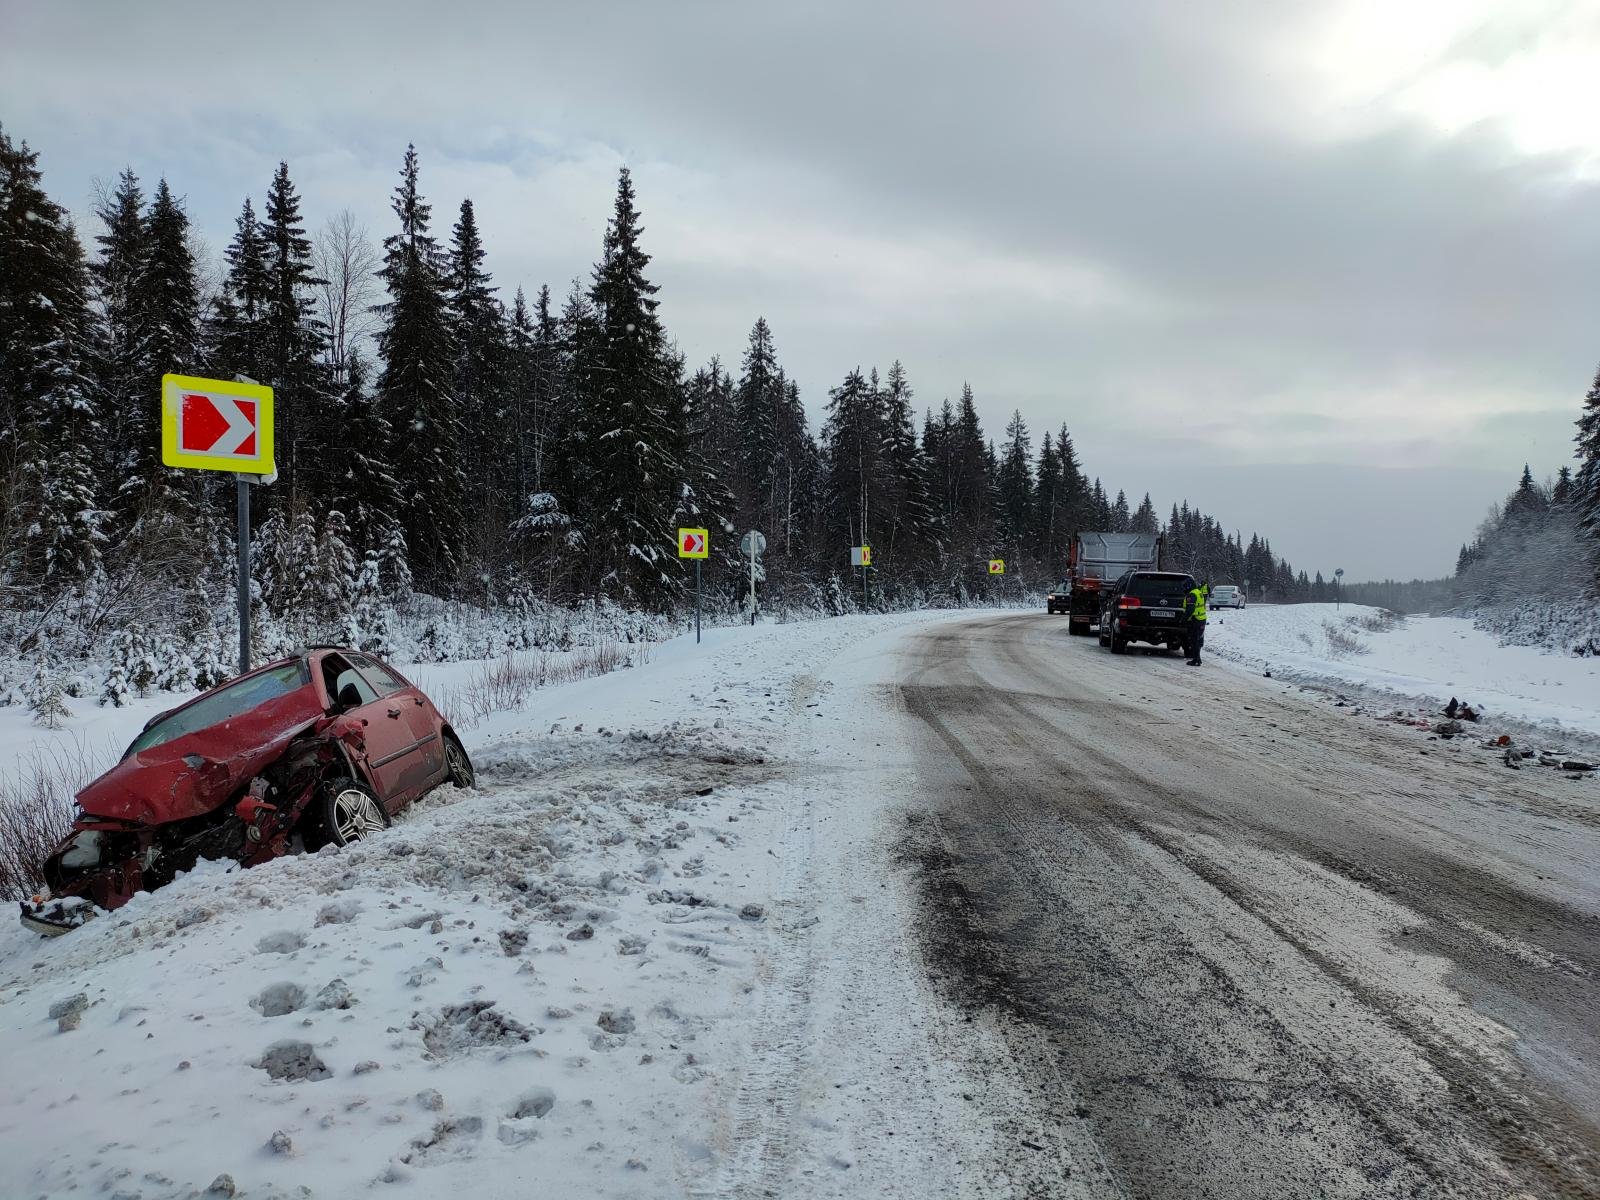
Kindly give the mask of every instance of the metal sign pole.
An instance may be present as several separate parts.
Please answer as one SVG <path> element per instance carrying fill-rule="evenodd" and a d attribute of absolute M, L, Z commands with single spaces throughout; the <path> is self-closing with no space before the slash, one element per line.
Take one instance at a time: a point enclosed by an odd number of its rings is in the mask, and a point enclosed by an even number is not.
<path fill-rule="evenodd" d="M 695 624 L 697 645 L 701 640 L 701 560 L 697 558 L 695 562 L 696 588 L 696 620 Z"/>
<path fill-rule="evenodd" d="M 237 530 L 236 534 L 238 571 L 237 594 L 239 629 L 239 669 L 241 674 L 249 671 L 251 664 L 250 625 L 250 496 L 248 476 L 240 474 L 236 476 L 237 502 Z"/>

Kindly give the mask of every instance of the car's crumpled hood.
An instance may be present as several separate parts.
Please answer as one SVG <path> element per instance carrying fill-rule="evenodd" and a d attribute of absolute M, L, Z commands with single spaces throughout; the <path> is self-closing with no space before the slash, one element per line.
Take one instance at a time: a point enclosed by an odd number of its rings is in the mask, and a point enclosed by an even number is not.
<path fill-rule="evenodd" d="M 77 803 L 87 816 L 157 825 L 202 815 L 224 804 L 241 786 L 272 763 L 294 738 L 326 718 L 314 688 L 304 686 L 221 723 L 179 737 L 126 758 L 77 794 Z M 186 761 L 196 755 L 201 761 L 197 767 Z"/>

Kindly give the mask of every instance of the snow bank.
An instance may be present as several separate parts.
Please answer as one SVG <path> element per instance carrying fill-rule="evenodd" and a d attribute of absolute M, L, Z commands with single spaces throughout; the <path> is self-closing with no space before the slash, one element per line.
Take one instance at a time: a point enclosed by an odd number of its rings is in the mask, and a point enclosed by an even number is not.
<path fill-rule="evenodd" d="M 1559 656 L 1530 647 L 1502 645 L 1493 633 L 1475 628 L 1469 619 L 1419 616 L 1393 618 L 1380 609 L 1349 605 L 1305 604 L 1215 611 L 1207 629 L 1207 650 L 1258 672 L 1270 668 L 1275 677 L 1327 685 L 1365 688 L 1435 709 L 1454 696 L 1492 717 L 1502 717 L 1528 724 L 1600 735 L 1600 659 Z"/>

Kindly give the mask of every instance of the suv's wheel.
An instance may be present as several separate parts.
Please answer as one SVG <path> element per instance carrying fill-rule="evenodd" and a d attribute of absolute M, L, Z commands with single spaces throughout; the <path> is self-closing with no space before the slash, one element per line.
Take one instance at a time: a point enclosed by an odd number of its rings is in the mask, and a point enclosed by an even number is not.
<path fill-rule="evenodd" d="M 390 819 L 381 802 L 369 787 L 351 780 L 339 780 L 324 786 L 317 800 L 319 831 L 325 843 L 342 846 L 362 840 L 390 826 Z"/>
<path fill-rule="evenodd" d="M 1119 637 L 1113 632 L 1110 636 L 1109 644 L 1112 654 L 1122 654 L 1126 652 L 1127 643 L 1126 639 Z"/>
<path fill-rule="evenodd" d="M 475 787 L 475 771 L 464 748 L 454 735 L 448 732 L 444 735 L 447 772 L 447 781 L 458 788 L 469 789 Z"/>

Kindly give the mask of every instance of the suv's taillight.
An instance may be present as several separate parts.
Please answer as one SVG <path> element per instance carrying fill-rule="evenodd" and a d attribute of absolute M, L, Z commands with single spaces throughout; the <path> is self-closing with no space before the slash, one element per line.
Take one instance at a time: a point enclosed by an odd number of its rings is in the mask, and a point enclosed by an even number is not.
<path fill-rule="evenodd" d="M 1139 598 L 1130 596 L 1124 596 L 1119 599 L 1118 604 L 1118 608 L 1136 608 L 1141 607 L 1141 602 Z"/>

